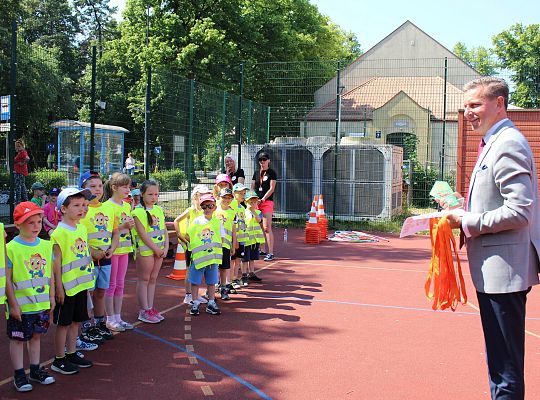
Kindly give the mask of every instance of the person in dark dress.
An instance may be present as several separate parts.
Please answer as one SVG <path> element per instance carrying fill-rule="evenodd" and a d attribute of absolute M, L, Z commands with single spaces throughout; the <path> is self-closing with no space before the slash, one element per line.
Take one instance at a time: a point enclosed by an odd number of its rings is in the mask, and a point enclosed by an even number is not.
<path fill-rule="evenodd" d="M 235 159 L 230 154 L 225 157 L 225 169 L 226 169 L 225 173 L 227 173 L 231 179 L 233 185 L 240 183 L 244 184 L 245 180 L 245 174 L 242 168 L 237 169 Z"/>

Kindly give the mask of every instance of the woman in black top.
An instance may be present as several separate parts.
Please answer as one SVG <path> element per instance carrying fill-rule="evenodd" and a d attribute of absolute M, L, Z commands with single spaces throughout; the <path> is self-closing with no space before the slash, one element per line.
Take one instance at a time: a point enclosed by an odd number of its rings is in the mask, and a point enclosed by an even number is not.
<path fill-rule="evenodd" d="M 269 168 L 270 160 L 269 154 L 265 152 L 261 152 L 258 157 L 260 169 L 254 173 L 252 180 L 251 189 L 255 191 L 259 198 L 259 203 L 258 207 L 262 214 L 263 218 L 263 227 L 265 234 L 268 253 L 267 253 L 263 261 L 272 261 L 274 258 L 273 252 L 274 238 L 272 230 L 272 217 L 274 208 L 273 197 L 277 181 L 277 174 L 273 169 Z"/>
<path fill-rule="evenodd" d="M 236 163 L 234 159 L 231 155 L 227 155 L 226 157 L 225 155 L 225 164 L 226 172 L 229 176 L 231 179 L 233 185 L 240 183 L 244 184 L 245 180 L 245 174 L 243 170 L 244 169 L 236 169 Z"/>

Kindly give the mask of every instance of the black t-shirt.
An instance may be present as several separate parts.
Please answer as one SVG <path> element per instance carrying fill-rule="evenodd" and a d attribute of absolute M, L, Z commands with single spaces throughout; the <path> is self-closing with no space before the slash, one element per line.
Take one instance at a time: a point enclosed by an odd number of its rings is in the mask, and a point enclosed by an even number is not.
<path fill-rule="evenodd" d="M 261 173 L 260 169 L 255 171 L 252 180 L 255 181 L 255 191 L 260 199 L 270 190 L 270 181 L 273 180 L 277 181 L 277 174 L 273 169 L 269 168 Z M 273 193 L 266 200 L 273 200 Z"/>
<path fill-rule="evenodd" d="M 245 174 L 243 170 L 243 169 L 239 168 L 241 169 L 237 169 L 234 173 L 230 173 L 228 174 L 232 181 L 233 185 L 239 183 L 238 178 L 244 178 L 245 181 Z"/>

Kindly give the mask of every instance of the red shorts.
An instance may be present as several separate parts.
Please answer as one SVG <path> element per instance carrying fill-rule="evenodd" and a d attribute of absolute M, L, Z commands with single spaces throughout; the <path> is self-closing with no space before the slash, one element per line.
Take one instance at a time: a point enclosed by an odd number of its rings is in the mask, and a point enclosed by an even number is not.
<path fill-rule="evenodd" d="M 267 200 L 263 201 L 258 204 L 258 208 L 263 214 L 268 213 L 272 213 L 274 209 L 274 202 L 270 200 Z"/>

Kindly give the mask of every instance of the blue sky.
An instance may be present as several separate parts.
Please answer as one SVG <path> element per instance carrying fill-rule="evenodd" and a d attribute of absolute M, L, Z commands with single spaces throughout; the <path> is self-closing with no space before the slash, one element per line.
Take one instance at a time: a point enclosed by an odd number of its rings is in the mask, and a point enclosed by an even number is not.
<path fill-rule="evenodd" d="M 459 41 L 464 42 L 468 47 L 479 46 L 492 47 L 491 37 L 519 22 L 528 25 L 540 22 L 540 7 L 537 0 L 515 0 L 511 1 L 493 0 L 455 0 L 451 1 L 443 0 L 436 1 L 418 0 L 382 0 L 378 1 L 356 0 L 310 0 L 311 3 L 317 5 L 321 13 L 328 16 L 344 29 L 355 33 L 364 52 L 369 49 L 408 19 L 443 45 L 450 49 Z M 123 9 L 126 0 L 111 0 L 111 4 Z"/>

